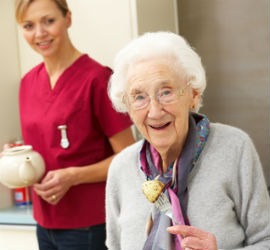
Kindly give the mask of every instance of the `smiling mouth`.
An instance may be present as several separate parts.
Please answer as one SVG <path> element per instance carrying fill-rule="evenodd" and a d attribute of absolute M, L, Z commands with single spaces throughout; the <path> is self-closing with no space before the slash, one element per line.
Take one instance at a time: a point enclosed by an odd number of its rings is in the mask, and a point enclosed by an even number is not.
<path fill-rule="evenodd" d="M 149 125 L 150 127 L 156 130 L 161 130 L 165 128 L 170 125 L 170 122 L 167 123 L 163 125 L 156 125 L 158 126 Z"/>
<path fill-rule="evenodd" d="M 50 45 L 52 41 L 53 40 L 48 40 L 50 41 L 38 42 L 37 41 L 37 45 L 40 47 L 45 47 Z"/>

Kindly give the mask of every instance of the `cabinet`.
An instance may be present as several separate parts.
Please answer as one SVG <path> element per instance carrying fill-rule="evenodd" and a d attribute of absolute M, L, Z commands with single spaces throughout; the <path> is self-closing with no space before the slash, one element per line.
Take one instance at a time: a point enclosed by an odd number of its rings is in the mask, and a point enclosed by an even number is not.
<path fill-rule="evenodd" d="M 0 250 L 38 250 L 38 245 L 35 232 L 35 226 L 12 225 L 11 225 L 0 225 Z"/>
<path fill-rule="evenodd" d="M 30 205 L 26 207 L 11 207 L 4 209 L 0 209 L 0 250 L 38 250 L 38 246 L 36 236 L 35 228 L 36 223 L 32 216 L 32 209 Z"/>

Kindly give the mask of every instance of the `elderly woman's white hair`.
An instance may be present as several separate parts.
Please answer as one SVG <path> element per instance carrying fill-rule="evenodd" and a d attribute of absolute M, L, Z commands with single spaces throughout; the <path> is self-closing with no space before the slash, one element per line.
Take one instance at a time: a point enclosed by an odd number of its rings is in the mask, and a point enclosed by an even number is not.
<path fill-rule="evenodd" d="M 201 62 L 201 58 L 191 47 L 184 38 L 176 34 L 169 32 L 161 32 L 146 33 L 130 42 L 129 44 L 119 51 L 114 60 L 114 72 L 111 77 L 110 80 L 108 92 L 115 109 L 120 112 L 127 112 L 128 110 L 123 97 L 127 87 L 127 76 L 129 68 L 140 61 L 158 58 L 167 59 L 169 66 L 177 72 L 185 72 L 187 81 L 193 89 L 195 89 L 200 95 L 200 100 L 196 107 L 194 107 L 194 111 L 198 111 L 202 104 L 202 95 L 206 87 L 206 80 L 205 71 Z M 174 63 L 172 66 L 172 59 Z"/>

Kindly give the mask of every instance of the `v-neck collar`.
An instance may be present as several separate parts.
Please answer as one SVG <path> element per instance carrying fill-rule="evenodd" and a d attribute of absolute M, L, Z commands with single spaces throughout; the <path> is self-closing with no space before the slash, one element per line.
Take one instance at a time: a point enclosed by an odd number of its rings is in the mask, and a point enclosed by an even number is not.
<path fill-rule="evenodd" d="M 44 63 L 43 62 L 42 76 L 41 76 L 44 83 L 43 87 L 46 94 L 49 98 L 51 98 L 58 95 L 59 93 L 63 88 L 66 82 L 65 78 L 66 79 L 69 79 L 74 73 L 75 72 L 71 69 L 77 67 L 77 64 L 81 64 L 79 63 L 88 55 L 84 54 L 78 58 L 68 67 L 64 70 L 57 80 L 55 85 L 54 88 L 51 88 L 50 80 L 49 75 L 47 71 Z"/>

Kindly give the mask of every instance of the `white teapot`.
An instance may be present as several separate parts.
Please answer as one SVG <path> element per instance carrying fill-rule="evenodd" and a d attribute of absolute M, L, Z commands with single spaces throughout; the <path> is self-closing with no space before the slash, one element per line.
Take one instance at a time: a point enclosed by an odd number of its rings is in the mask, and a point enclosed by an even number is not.
<path fill-rule="evenodd" d="M 30 145 L 22 145 L 24 146 L 19 146 L 5 149 L 2 153 L 2 155 L 0 158 L 0 182 L 4 185 L 10 188 L 14 188 L 25 187 L 30 186 L 39 181 L 45 171 L 45 165 L 44 161 L 42 157 L 38 152 L 34 151 Z"/>

